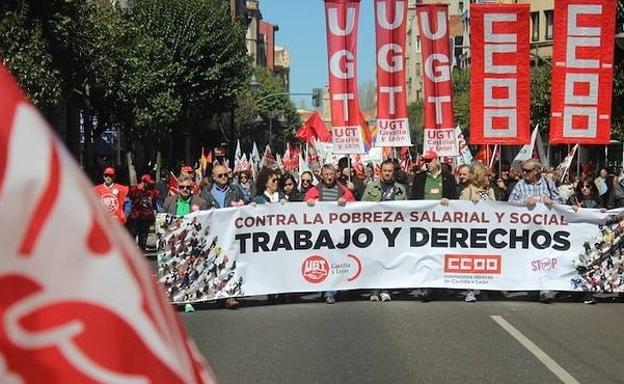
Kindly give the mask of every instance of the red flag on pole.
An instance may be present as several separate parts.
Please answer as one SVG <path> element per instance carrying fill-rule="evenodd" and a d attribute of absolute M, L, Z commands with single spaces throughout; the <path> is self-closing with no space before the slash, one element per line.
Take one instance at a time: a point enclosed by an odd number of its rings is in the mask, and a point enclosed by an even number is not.
<path fill-rule="evenodd" d="M 315 111 L 308 119 L 298 130 L 296 133 L 296 138 L 303 141 L 311 144 L 313 139 L 324 142 L 328 142 L 331 141 L 331 135 L 326 126 L 322 120 L 320 115 L 318 111 Z"/>
<path fill-rule="evenodd" d="M 0 351 L 1 375 L 8 382 L 82 383 L 93 382 L 212 383 L 217 381 L 187 336 L 183 326 L 152 277 L 147 265 L 121 225 L 108 217 L 98 204 L 89 182 L 39 114 L 27 101 L 4 67 L 0 66 L 0 223 L 0 243 L 3 249 L 0 265 Z M 29 160 L 33 150 L 46 161 L 34 162 Z"/>

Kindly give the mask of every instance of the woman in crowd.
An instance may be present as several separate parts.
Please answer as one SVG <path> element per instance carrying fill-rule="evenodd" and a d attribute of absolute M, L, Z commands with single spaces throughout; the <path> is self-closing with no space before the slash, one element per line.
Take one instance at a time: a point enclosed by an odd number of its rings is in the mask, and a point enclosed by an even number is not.
<path fill-rule="evenodd" d="M 290 173 L 285 173 L 281 178 L 279 182 L 279 189 L 283 194 L 286 199 L 290 202 L 302 202 L 304 194 L 297 190 L 297 182 L 294 176 Z"/>
<path fill-rule="evenodd" d="M 586 178 L 578 183 L 572 195 L 568 200 L 567 204 L 579 208 L 603 208 L 603 203 L 600 197 L 596 184 L 590 178 Z"/>
<path fill-rule="evenodd" d="M 237 180 L 237 184 L 240 188 L 243 194 L 243 201 L 247 204 L 254 200 L 253 199 L 255 194 L 253 184 L 250 177 L 250 173 L 246 170 L 242 170 L 238 175 Z"/>
<path fill-rule="evenodd" d="M 258 177 L 256 183 L 256 195 L 253 201 L 257 204 L 276 203 L 287 201 L 284 195 L 279 189 L 279 178 L 280 176 L 277 170 L 268 168 L 264 168 Z"/>
<path fill-rule="evenodd" d="M 495 201 L 495 194 L 493 189 L 490 185 L 490 181 L 488 175 L 488 169 L 482 163 L 476 162 L 471 165 L 469 175 L 469 184 L 461 193 L 460 200 L 469 200 L 475 203 L 482 201 Z M 474 290 L 467 290 L 465 298 L 465 302 L 476 302 L 477 300 Z"/>
<path fill-rule="evenodd" d="M 268 168 L 264 168 L 259 175 L 256 182 L 256 189 L 257 193 L 254 200 L 255 204 L 280 203 L 285 203 L 287 200 L 286 196 L 279 189 L 279 174 L 276 170 Z M 274 304 L 278 302 L 278 294 L 268 294 L 268 303 Z"/>

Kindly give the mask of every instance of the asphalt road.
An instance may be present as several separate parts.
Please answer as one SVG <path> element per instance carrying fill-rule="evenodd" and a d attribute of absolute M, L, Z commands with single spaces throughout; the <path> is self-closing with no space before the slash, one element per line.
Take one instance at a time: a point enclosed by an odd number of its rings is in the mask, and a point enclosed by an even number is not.
<path fill-rule="evenodd" d="M 365 294 L 353 293 L 332 306 L 315 300 L 315 295 L 300 297 L 287 304 L 268 305 L 263 298 L 246 298 L 238 311 L 220 309 L 217 304 L 207 305 L 193 313 L 181 313 L 190 333 L 222 383 L 491 383 L 624 383 L 624 305 L 620 300 L 604 299 L 597 305 L 591 306 L 569 301 L 543 304 L 522 300 L 496 300 L 465 303 L 459 298 L 423 303 L 407 295 L 386 303 L 373 303 L 366 300 Z M 530 351 L 536 348 L 523 346 L 491 316 L 499 316 L 543 352 L 540 359 Z"/>

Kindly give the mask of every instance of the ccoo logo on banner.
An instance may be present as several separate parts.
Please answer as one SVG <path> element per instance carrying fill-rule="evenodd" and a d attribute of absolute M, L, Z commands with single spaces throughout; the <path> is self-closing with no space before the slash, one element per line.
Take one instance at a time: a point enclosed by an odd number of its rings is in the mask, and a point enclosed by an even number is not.
<path fill-rule="evenodd" d="M 608 144 L 610 139 L 615 21 L 615 0 L 556 0 L 554 4 L 554 34 L 550 134 L 550 142 L 557 144 Z"/>

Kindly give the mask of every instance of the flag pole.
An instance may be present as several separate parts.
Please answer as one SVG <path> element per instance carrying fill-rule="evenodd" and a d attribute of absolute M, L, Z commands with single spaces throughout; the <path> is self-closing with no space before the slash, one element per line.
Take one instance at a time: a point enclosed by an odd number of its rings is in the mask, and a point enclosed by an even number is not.
<path fill-rule="evenodd" d="M 581 155 L 581 146 L 580 143 L 577 149 L 577 169 L 576 176 L 580 181 L 580 165 Z"/>

